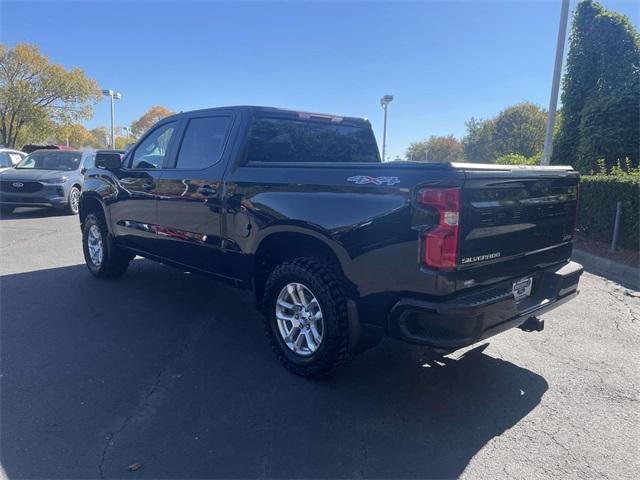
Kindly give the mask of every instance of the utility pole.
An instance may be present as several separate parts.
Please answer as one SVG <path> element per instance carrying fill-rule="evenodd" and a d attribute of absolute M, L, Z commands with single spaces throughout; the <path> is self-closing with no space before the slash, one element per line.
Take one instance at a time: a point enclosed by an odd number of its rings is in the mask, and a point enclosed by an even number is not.
<path fill-rule="evenodd" d="M 393 95 L 385 95 L 381 98 L 380 103 L 384 110 L 384 119 L 383 134 L 382 157 L 382 162 L 385 162 L 386 148 L 386 141 L 387 119 L 387 114 L 388 106 L 394 99 Z"/>
<path fill-rule="evenodd" d="M 568 19 L 569 7 L 569 0 L 562 0 L 561 14 L 557 42 L 555 63 L 553 76 L 551 93 L 545 137 L 543 155 L 541 159 L 541 165 L 550 165 L 553 146 L 553 135 L 557 105 L 564 49 Z"/>
<path fill-rule="evenodd" d="M 114 100 L 122 98 L 122 94 L 112 91 L 114 90 L 102 90 L 103 94 L 110 97 L 111 115 L 111 148 L 115 150 L 115 126 L 114 105 Z"/>

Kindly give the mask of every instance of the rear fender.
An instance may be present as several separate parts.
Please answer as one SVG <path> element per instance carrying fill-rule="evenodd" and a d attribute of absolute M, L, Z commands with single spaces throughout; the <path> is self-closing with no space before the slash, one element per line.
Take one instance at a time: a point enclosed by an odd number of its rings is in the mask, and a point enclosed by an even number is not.
<path fill-rule="evenodd" d="M 350 279 L 349 273 L 351 269 L 351 259 L 347 251 L 326 232 L 312 225 L 288 224 L 276 224 L 260 230 L 256 235 L 250 251 L 254 257 L 263 241 L 274 234 L 283 233 L 293 233 L 307 236 L 319 241 L 325 245 L 333 254 L 337 260 L 340 268 L 349 281 Z"/>

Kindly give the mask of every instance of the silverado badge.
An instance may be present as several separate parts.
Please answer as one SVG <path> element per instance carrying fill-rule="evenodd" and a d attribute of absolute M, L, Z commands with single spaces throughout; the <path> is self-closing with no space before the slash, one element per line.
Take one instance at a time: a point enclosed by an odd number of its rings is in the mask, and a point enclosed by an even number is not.
<path fill-rule="evenodd" d="M 502 255 L 499 251 L 494 253 L 490 253 L 488 254 L 471 257 L 463 258 L 461 260 L 461 264 L 473 263 L 492 259 L 498 258 Z"/>

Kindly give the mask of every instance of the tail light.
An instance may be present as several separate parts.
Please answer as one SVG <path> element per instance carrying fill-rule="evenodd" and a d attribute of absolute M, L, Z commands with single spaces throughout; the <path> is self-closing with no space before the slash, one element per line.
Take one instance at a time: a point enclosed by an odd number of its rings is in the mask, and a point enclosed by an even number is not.
<path fill-rule="evenodd" d="M 423 263 L 430 268 L 439 269 L 454 268 L 456 264 L 458 245 L 459 222 L 460 212 L 460 188 L 425 188 L 418 191 L 417 202 L 422 205 L 436 211 L 438 216 L 438 224 L 422 233 L 423 243 Z"/>

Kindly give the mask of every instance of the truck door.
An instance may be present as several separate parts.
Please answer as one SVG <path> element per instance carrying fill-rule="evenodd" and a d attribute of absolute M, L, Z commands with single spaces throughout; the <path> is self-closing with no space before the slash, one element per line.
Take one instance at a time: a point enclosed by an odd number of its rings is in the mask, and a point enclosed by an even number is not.
<path fill-rule="evenodd" d="M 152 129 L 125 158 L 123 167 L 118 173 L 118 194 L 117 201 L 110 205 L 111 222 L 116 235 L 127 245 L 152 254 L 157 254 L 157 228 L 158 224 L 157 209 L 157 194 L 158 182 L 163 164 L 171 157 L 179 121 L 167 121 Z"/>
<path fill-rule="evenodd" d="M 158 214 L 161 255 L 173 261 L 192 268 L 214 273 L 222 273 L 222 251 L 223 245 L 222 222 L 223 217 L 222 206 L 222 180 L 226 163 L 224 159 L 228 141 L 234 118 L 233 113 L 195 113 L 187 116 L 178 146 L 174 164 L 164 170 L 158 181 Z"/>

